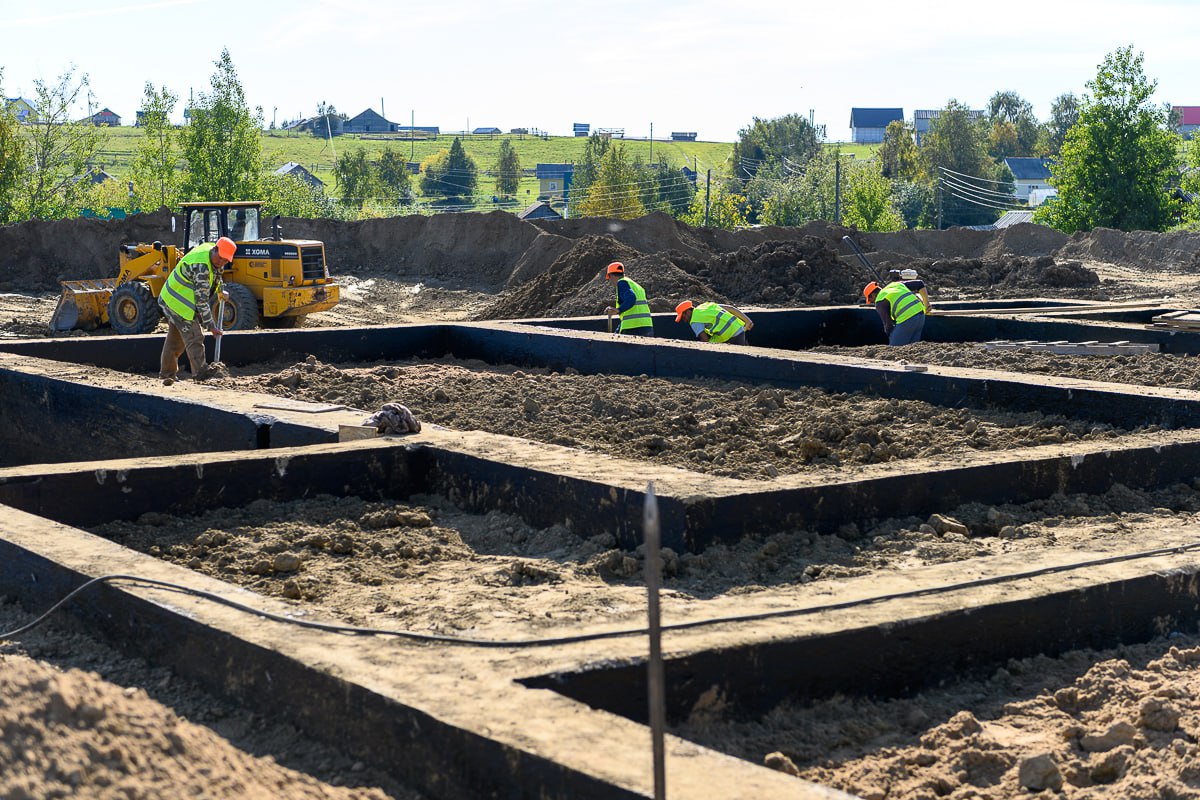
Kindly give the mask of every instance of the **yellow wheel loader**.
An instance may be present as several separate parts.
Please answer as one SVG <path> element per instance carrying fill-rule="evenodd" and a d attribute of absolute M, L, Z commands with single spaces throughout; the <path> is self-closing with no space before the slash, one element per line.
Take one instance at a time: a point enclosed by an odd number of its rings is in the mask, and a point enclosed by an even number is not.
<path fill-rule="evenodd" d="M 107 324 L 122 335 L 152 332 L 161 318 L 157 298 L 171 270 L 191 247 L 227 236 L 238 244 L 233 261 L 222 270 L 221 277 L 229 297 L 224 306 L 223 330 L 243 330 L 258 327 L 300 327 L 308 314 L 332 309 L 340 300 L 339 287 L 329 274 L 322 241 L 283 239 L 275 216 L 270 236 L 260 236 L 261 202 L 198 203 L 183 203 L 184 247 L 154 243 L 122 244 L 119 251 L 119 274 L 113 279 L 62 281 L 63 292 L 49 322 L 51 330 L 92 329 Z"/>

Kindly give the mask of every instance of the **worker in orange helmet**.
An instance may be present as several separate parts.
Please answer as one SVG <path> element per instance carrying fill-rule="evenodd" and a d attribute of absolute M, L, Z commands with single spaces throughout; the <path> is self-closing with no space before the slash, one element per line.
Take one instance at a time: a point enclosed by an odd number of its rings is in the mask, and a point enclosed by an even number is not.
<path fill-rule="evenodd" d="M 606 307 L 605 312 L 610 318 L 615 314 L 620 314 L 620 323 L 616 332 L 628 335 L 654 337 L 653 321 L 645 290 L 637 283 L 625 275 L 625 268 L 622 262 L 615 261 L 606 266 L 605 281 L 615 286 L 616 298 L 616 305 Z"/>
<path fill-rule="evenodd" d="M 676 306 L 676 322 L 683 322 L 690 325 L 698 339 L 703 342 L 726 343 L 744 345 L 748 344 L 746 333 L 754 327 L 749 317 L 733 306 L 708 302 L 695 305 L 690 300 L 685 300 Z"/>
<path fill-rule="evenodd" d="M 930 308 L 924 281 L 915 278 L 908 280 L 894 280 L 882 286 L 873 280 L 864 287 L 863 294 L 866 303 L 874 305 L 881 319 L 889 344 L 894 346 L 914 343 L 921 340 L 927 312 Z"/>
<path fill-rule="evenodd" d="M 214 319 L 210 299 L 215 292 L 223 299 L 228 299 L 221 285 L 221 271 L 232 261 L 237 249 L 236 243 L 228 237 L 221 237 L 217 242 L 200 244 L 185 255 L 172 270 L 163 286 L 157 302 L 169 325 L 160 360 L 160 377 L 165 385 L 172 385 L 176 379 L 180 355 L 186 352 L 194 380 L 205 380 L 210 374 L 204 347 L 204 326 L 208 327 L 216 339 L 223 335 L 222 320 Z"/>

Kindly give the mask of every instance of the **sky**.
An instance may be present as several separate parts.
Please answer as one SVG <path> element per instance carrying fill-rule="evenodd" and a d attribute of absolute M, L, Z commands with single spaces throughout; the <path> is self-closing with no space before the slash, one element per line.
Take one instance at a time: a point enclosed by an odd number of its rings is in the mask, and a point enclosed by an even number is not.
<path fill-rule="evenodd" d="M 0 93 L 32 98 L 37 80 L 53 85 L 69 68 L 89 78 L 93 111 L 107 106 L 131 124 L 148 81 L 179 95 L 178 120 L 190 93 L 207 93 L 221 50 L 227 47 L 251 108 L 261 107 L 266 125 L 313 115 L 322 101 L 351 116 L 370 107 L 398 124 L 436 125 L 446 132 L 482 127 L 531 128 L 568 136 L 577 121 L 598 128 L 623 128 L 628 137 L 667 139 L 672 131 L 695 131 L 701 140 L 731 142 L 754 120 L 798 114 L 826 127 L 827 141 L 849 141 L 851 107 L 901 108 L 909 121 L 916 109 L 942 109 L 950 99 L 981 109 L 997 91 L 1013 91 L 1032 104 L 1039 121 L 1048 119 L 1052 101 L 1068 91 L 1082 97 L 1106 55 L 1127 44 L 1144 54 L 1144 73 L 1158 84 L 1154 102 L 1200 106 L 1200 4 L 1193 0 L 1009 1 L 993 5 L 905 0 L 806 3 L 789 0 L 614 0 L 602 3 L 538 0 L 336 0 L 252 0 L 248 2 L 97 0 L 0 0 Z M 79 101 L 79 117 L 88 114 L 87 92 Z"/>

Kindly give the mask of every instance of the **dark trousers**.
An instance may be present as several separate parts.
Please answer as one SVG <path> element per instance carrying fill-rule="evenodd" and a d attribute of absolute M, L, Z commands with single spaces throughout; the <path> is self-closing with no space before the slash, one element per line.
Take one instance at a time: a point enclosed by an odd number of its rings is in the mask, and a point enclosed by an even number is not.
<path fill-rule="evenodd" d="M 914 316 L 895 326 L 889 336 L 889 345 L 905 345 L 920 341 L 926 317 L 925 313 L 919 313 Z"/>
<path fill-rule="evenodd" d="M 649 337 L 653 338 L 655 336 L 652 325 L 628 330 L 619 330 L 618 332 L 624 335 L 635 336 Z"/>

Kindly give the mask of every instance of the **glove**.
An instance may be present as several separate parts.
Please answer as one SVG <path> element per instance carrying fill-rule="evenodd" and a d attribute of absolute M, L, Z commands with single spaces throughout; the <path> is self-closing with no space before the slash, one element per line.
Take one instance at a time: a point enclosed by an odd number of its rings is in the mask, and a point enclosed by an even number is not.
<path fill-rule="evenodd" d="M 363 420 L 361 425 L 375 427 L 378 433 L 382 435 L 394 434 L 417 433 L 421 431 L 421 424 L 406 406 L 396 403 L 387 403 L 378 411 Z"/>

